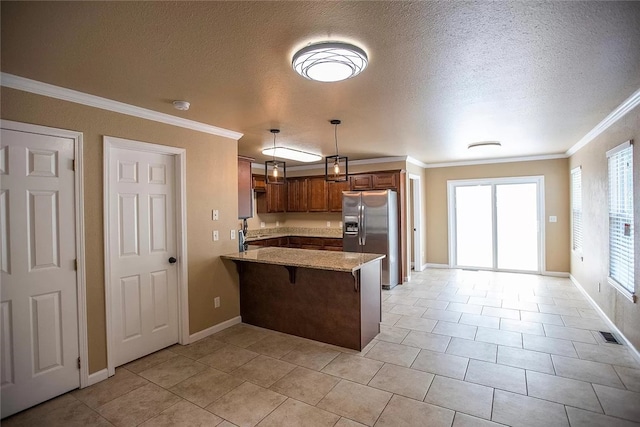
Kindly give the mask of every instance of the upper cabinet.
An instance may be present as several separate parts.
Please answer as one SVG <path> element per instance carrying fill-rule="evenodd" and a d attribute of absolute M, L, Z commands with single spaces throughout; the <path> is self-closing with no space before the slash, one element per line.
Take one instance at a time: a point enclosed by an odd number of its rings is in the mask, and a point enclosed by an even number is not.
<path fill-rule="evenodd" d="M 286 212 L 307 212 L 308 187 L 307 178 L 287 178 L 287 199 Z"/>
<path fill-rule="evenodd" d="M 345 181 L 341 182 L 328 182 L 328 212 L 342 212 L 342 192 L 350 190 L 350 185 L 349 181 Z"/>
<path fill-rule="evenodd" d="M 258 213 L 301 212 L 342 212 L 342 192 L 352 190 L 392 189 L 401 193 L 403 189 L 404 171 L 382 171 L 351 175 L 349 181 L 339 182 L 327 182 L 324 176 L 298 177 L 288 177 L 285 185 L 275 184 L 266 184 L 264 175 L 257 174 L 252 177 L 253 188 L 256 194 L 256 205 Z"/>
<path fill-rule="evenodd" d="M 257 213 L 278 213 L 285 212 L 286 210 L 287 199 L 286 184 L 266 184 L 264 175 L 253 175 L 252 180 L 256 198 L 256 209 Z"/>
<path fill-rule="evenodd" d="M 309 190 L 308 201 L 308 212 L 328 212 L 328 203 L 327 182 L 324 176 L 319 176 L 317 177 L 311 177 L 307 178 Z"/>
<path fill-rule="evenodd" d="M 374 172 L 364 174 L 350 175 L 350 186 L 351 190 L 363 190 L 386 189 L 398 189 L 400 172 Z"/>
<path fill-rule="evenodd" d="M 241 219 L 249 218 L 253 216 L 253 205 L 252 186 L 251 163 L 254 159 L 248 157 L 238 156 L 238 218 Z"/>

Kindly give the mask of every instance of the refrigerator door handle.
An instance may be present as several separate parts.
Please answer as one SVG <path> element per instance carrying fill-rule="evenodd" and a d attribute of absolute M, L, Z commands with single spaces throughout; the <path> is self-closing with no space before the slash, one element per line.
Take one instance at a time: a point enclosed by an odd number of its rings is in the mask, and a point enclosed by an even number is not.
<path fill-rule="evenodd" d="M 361 226 L 362 232 L 362 243 L 361 243 L 363 246 L 366 245 L 366 229 L 365 225 L 366 217 L 366 212 L 365 207 L 366 206 L 362 205 L 362 214 L 361 218 L 362 228 Z"/>
<path fill-rule="evenodd" d="M 359 221 L 358 228 L 358 242 L 359 246 L 363 245 L 362 237 L 363 229 L 363 215 L 362 211 L 364 207 L 360 204 L 358 207 L 358 223 Z"/>

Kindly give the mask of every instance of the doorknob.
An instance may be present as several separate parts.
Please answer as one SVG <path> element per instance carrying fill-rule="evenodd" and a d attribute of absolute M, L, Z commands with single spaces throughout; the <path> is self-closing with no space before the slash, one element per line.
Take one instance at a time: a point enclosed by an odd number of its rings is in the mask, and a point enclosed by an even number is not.
<path fill-rule="evenodd" d="M 177 259 L 174 257 L 170 257 L 168 260 L 169 263 L 173 264 L 177 262 Z"/>

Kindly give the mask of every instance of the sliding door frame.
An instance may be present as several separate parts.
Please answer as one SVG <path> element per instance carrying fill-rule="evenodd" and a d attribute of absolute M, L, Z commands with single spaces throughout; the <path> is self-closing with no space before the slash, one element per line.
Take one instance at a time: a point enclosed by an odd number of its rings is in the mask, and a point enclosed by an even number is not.
<path fill-rule="evenodd" d="M 546 271 L 545 252 L 545 205 L 544 176 L 525 176 L 521 177 L 485 178 L 482 179 L 447 180 L 448 232 L 449 268 L 467 268 L 480 270 L 523 273 L 542 274 Z M 497 268 L 497 249 L 496 185 L 515 184 L 533 183 L 537 184 L 538 250 L 538 271 L 502 269 Z M 492 245 L 493 257 L 493 267 L 489 268 L 469 266 L 460 266 L 457 262 L 457 234 L 455 192 L 456 187 L 469 186 L 479 186 L 482 185 L 490 185 L 492 201 L 492 227 L 493 241 Z"/>

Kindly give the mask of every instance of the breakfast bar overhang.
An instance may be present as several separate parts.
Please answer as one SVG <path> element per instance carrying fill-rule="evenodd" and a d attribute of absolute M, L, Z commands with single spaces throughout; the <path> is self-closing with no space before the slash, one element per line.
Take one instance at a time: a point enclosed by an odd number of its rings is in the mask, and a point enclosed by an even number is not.
<path fill-rule="evenodd" d="M 366 346 L 379 332 L 381 317 L 381 261 L 385 255 L 347 252 L 333 252 L 314 250 L 268 247 L 221 256 L 236 263 L 239 276 L 241 317 L 243 322 L 249 324 L 343 347 L 360 350 Z"/>

